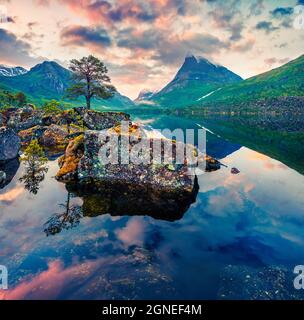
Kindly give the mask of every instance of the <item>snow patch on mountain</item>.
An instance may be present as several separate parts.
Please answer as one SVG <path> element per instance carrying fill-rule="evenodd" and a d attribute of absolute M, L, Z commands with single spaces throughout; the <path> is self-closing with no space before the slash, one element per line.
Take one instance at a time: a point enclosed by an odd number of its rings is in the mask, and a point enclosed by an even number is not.
<path fill-rule="evenodd" d="M 27 70 L 22 67 L 11 67 L 3 65 L 0 65 L 0 76 L 11 77 L 12 77 L 24 74 L 28 72 Z"/>
<path fill-rule="evenodd" d="M 214 93 L 222 89 L 223 88 L 219 88 L 203 96 L 196 100 L 199 101 L 206 98 L 210 96 Z"/>

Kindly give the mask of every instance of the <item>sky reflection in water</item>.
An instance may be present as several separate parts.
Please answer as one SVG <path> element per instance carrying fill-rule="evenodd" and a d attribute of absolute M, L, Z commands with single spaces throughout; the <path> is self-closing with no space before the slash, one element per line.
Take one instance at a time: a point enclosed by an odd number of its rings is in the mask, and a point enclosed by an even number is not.
<path fill-rule="evenodd" d="M 147 216 L 112 216 L 106 214 L 95 217 L 83 217 L 76 227 L 46 238 L 44 225 L 52 215 L 62 211 L 60 204 L 66 203 L 68 194 L 64 185 L 55 181 L 54 176 L 57 170 L 57 161 L 49 162 L 49 169 L 37 195 L 30 194 L 19 180 L 25 170 L 22 164 L 11 183 L 0 191 L 0 263 L 9 268 L 9 291 L 0 292 L 0 299 L 119 299 L 154 298 L 163 299 L 176 298 L 180 299 L 271 298 L 302 298 L 292 285 L 294 266 L 304 262 L 304 196 L 304 176 L 277 161 L 248 149 L 209 135 L 207 149 L 214 156 L 223 156 L 221 161 L 229 167 L 199 177 L 200 189 L 196 201 L 180 220 L 173 222 L 157 220 Z M 71 198 L 71 205 L 82 206 L 82 198 Z M 237 167 L 241 173 L 233 176 L 230 172 L 230 167 Z M 157 126 L 157 120 L 150 124 Z M 191 122 L 194 129 L 196 122 Z"/>

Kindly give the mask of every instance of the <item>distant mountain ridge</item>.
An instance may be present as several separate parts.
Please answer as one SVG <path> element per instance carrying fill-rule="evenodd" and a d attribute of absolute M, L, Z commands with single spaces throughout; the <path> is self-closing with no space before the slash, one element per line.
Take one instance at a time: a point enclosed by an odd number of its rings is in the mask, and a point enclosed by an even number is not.
<path fill-rule="evenodd" d="M 153 91 L 145 89 L 143 90 L 141 90 L 138 96 L 134 101 L 137 102 L 145 101 L 148 100 L 153 97 L 156 93 L 156 91 Z"/>
<path fill-rule="evenodd" d="M 20 91 L 24 92 L 28 97 L 36 102 L 42 102 L 53 99 L 66 101 L 67 102 L 79 104 L 85 104 L 85 102 L 79 99 L 75 102 L 66 99 L 65 96 L 66 89 L 72 84 L 72 72 L 54 61 L 45 61 L 34 66 L 27 72 L 11 77 L 0 75 L 0 88 L 15 92 Z M 117 92 L 112 99 L 104 100 L 93 100 L 93 106 L 103 106 L 107 108 L 121 108 L 134 106 L 133 101 Z"/>
<path fill-rule="evenodd" d="M 17 66 L 18 67 L 11 67 L 0 64 L 0 76 L 10 77 L 14 77 L 15 76 L 24 74 L 28 72 L 25 68 Z"/>

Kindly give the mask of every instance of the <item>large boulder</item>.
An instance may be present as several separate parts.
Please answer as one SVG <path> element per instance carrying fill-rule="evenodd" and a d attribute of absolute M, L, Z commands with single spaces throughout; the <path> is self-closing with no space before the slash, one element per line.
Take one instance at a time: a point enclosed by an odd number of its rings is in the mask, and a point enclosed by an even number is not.
<path fill-rule="evenodd" d="M 42 118 L 40 114 L 35 115 L 27 118 L 23 120 L 21 115 L 18 113 L 17 115 L 11 116 L 7 123 L 7 126 L 12 128 L 16 131 L 20 131 L 28 129 L 33 127 L 36 126 L 42 125 Z"/>
<path fill-rule="evenodd" d="M 68 142 L 67 135 L 68 137 L 68 132 L 63 128 L 57 125 L 53 124 L 45 129 L 39 140 L 39 142 L 42 146 L 49 147 L 54 147 L 63 146 L 67 144 Z"/>
<path fill-rule="evenodd" d="M 220 168 L 220 162 L 208 156 L 200 154 L 197 149 L 190 145 L 186 145 L 147 132 L 135 124 L 127 122 L 129 125 L 126 133 L 119 125 L 103 131 L 88 130 L 82 135 L 69 142 L 64 155 L 59 160 L 60 169 L 56 176 L 57 180 L 66 183 L 67 190 L 83 198 L 83 216 L 94 216 L 109 213 L 113 215 L 135 214 L 144 215 L 149 215 L 155 218 L 173 221 L 181 218 L 185 212 L 195 200 L 198 190 L 196 165 L 194 172 L 190 160 L 196 159 L 205 159 L 205 165 L 199 170 L 212 171 Z M 138 150 L 142 160 L 148 159 L 149 161 L 141 163 L 133 159 L 125 164 L 119 156 L 118 161 L 106 163 L 102 159 L 100 151 L 107 145 L 113 152 L 124 156 L 126 151 L 134 151 L 141 144 L 147 147 Z M 172 153 L 168 152 L 173 163 L 162 162 L 157 164 L 150 161 L 157 145 L 163 159 L 165 155 L 165 145 L 168 141 L 172 147 Z M 187 152 L 178 160 L 178 147 L 187 148 Z M 122 142 L 127 135 L 128 139 L 127 146 L 123 148 L 121 143 L 116 144 L 115 141 Z M 104 152 L 108 157 L 108 151 Z"/>
<path fill-rule="evenodd" d="M 33 106 L 29 105 L 25 106 L 25 107 L 13 110 L 7 113 L 7 126 L 14 129 L 15 131 L 19 131 L 26 130 L 35 126 L 42 125 L 43 123 L 42 118 L 44 113 L 40 110 L 35 110 Z"/>
<path fill-rule="evenodd" d="M 110 128 L 118 125 L 123 121 L 129 121 L 130 119 L 130 115 L 120 112 L 100 112 L 91 110 L 87 110 L 84 108 L 75 108 L 74 110 L 82 117 L 84 124 L 88 129 L 93 130 L 102 130 Z"/>
<path fill-rule="evenodd" d="M 91 131 L 89 130 L 85 132 L 84 143 L 84 154 L 79 163 L 77 176 L 79 184 L 91 188 L 102 189 L 105 182 L 125 185 L 140 186 L 144 189 L 145 188 L 180 194 L 183 192 L 191 193 L 194 185 L 194 176 L 189 175 L 188 168 L 186 164 L 171 165 L 163 164 L 154 165 L 150 160 L 149 163 L 135 163 L 131 161 L 129 164 L 122 164 L 119 159 L 117 164 L 113 163 L 104 164 L 100 156 L 100 151 L 111 138 L 117 134 L 114 130 L 110 132 Z M 145 159 L 150 159 L 152 150 L 151 145 L 152 139 L 142 135 L 138 131 L 134 131 L 131 136 L 135 138 L 127 148 L 133 148 L 140 142 L 146 141 L 149 146 L 142 158 Z"/>
<path fill-rule="evenodd" d="M 13 159 L 17 157 L 21 146 L 20 139 L 16 133 L 15 132 L 15 131 L 10 128 L 7 128 L 3 127 L 1 128 L 0 129 L 0 161 L 7 161 Z"/>
<path fill-rule="evenodd" d="M 117 127 L 108 130 L 98 131 L 89 130 L 85 132 L 84 137 L 78 137 L 76 142 L 72 140 L 68 145 L 65 155 L 59 160 L 60 169 L 56 176 L 57 180 L 70 184 L 76 184 L 80 189 L 99 193 L 104 190 L 105 184 L 116 188 L 124 186 L 139 187 L 142 191 L 151 192 L 152 190 L 158 193 L 172 194 L 173 198 L 193 194 L 195 187 L 195 176 L 190 169 L 189 163 L 189 159 L 184 159 L 182 163 L 176 161 L 176 152 L 179 144 L 175 141 L 169 141 L 172 145 L 172 164 L 163 163 L 157 164 L 150 161 L 153 153 L 154 143 L 158 140 L 163 141 L 162 139 L 148 136 L 136 126 L 132 125 L 129 132 L 131 137 L 128 148 L 130 149 L 139 147 L 139 143 L 149 146 L 141 155 L 141 159 L 150 159 L 146 162 L 142 163 L 131 162 L 127 164 L 122 163 L 120 156 L 117 163 L 105 163 L 100 156 L 100 151 L 111 139 L 114 136 L 121 138 L 122 136 Z M 209 171 L 211 165 L 213 170 L 219 169 L 220 165 L 218 161 L 208 156 L 205 170 Z M 115 148 L 123 153 L 122 146 L 118 144 Z M 193 145 L 191 150 L 195 153 Z"/>

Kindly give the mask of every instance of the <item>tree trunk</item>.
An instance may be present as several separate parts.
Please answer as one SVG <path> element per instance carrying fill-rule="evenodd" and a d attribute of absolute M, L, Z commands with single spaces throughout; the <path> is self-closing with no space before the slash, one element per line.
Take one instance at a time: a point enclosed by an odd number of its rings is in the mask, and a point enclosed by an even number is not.
<path fill-rule="evenodd" d="M 90 97 L 86 97 L 86 101 L 87 109 L 90 110 Z"/>
<path fill-rule="evenodd" d="M 90 110 L 90 106 L 91 94 L 91 88 L 90 83 L 91 81 L 89 77 L 87 75 L 87 95 L 86 97 L 87 109 Z"/>

